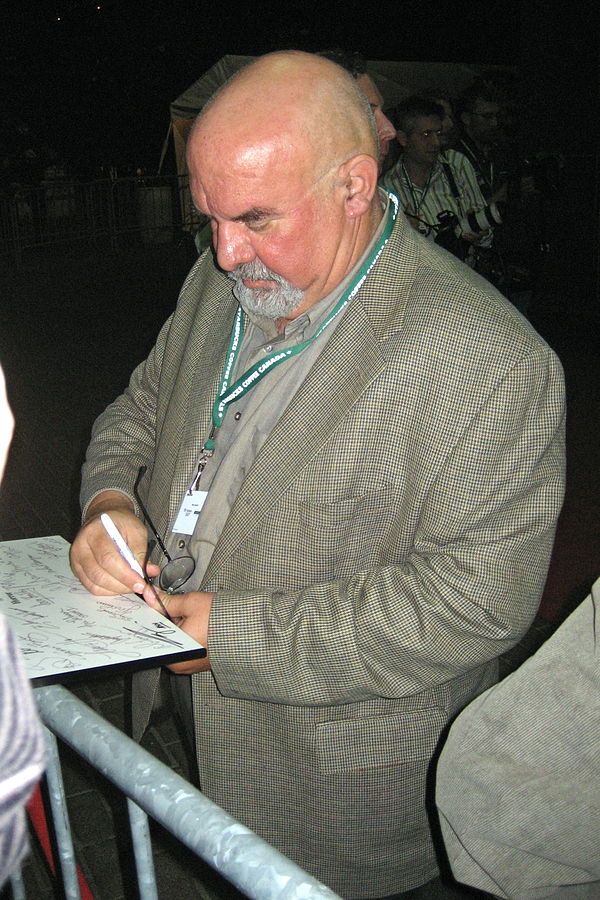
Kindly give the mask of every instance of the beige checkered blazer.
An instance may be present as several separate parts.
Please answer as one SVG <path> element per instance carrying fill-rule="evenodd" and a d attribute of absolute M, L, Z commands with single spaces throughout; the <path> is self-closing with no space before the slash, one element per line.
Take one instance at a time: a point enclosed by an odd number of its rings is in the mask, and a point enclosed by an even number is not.
<path fill-rule="evenodd" d="M 517 311 L 487 284 L 439 248 L 419 238 L 400 217 L 385 251 L 253 464 L 212 557 L 203 587 L 217 592 L 208 641 L 213 672 L 193 677 L 199 770 L 206 794 L 345 897 L 383 896 L 428 881 L 437 871 L 425 806 L 425 776 L 440 733 L 455 712 L 496 678 L 495 658 L 518 639 L 534 615 L 542 590 L 563 489 L 563 384 L 557 358 Z M 98 420 L 84 473 L 83 501 L 108 487 L 130 493 L 138 466 L 144 461 L 152 471 L 147 501 L 160 529 L 168 530 L 207 432 L 234 312 L 230 282 L 214 268 L 210 253 L 199 260 L 185 283 L 175 314 L 165 326 L 149 359 L 135 371 L 128 389 Z M 138 733 L 146 721 L 152 692 L 146 688 L 134 702 Z"/>

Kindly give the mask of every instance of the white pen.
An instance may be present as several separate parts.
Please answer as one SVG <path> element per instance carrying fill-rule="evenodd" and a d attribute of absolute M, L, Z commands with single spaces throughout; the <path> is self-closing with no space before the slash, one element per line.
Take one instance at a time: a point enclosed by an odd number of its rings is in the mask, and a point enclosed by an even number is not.
<path fill-rule="evenodd" d="M 133 570 L 143 578 L 144 582 L 150 586 L 163 614 L 169 621 L 173 621 L 154 586 L 150 581 L 136 558 L 118 530 L 110 516 L 106 513 L 102 513 L 100 517 L 101 522 L 108 534 L 115 544 L 121 556 L 130 566 Z"/>

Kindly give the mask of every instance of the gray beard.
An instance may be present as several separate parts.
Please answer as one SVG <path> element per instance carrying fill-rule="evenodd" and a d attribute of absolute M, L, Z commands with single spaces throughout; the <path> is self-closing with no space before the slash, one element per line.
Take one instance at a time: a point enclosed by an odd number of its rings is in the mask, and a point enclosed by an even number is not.
<path fill-rule="evenodd" d="M 226 275 L 234 281 L 233 293 L 243 309 L 251 313 L 272 319 L 287 318 L 301 303 L 304 297 L 304 291 L 294 287 L 285 279 L 268 269 L 261 261 L 257 259 L 250 262 L 241 264 Z M 267 289 L 253 289 L 246 286 L 242 279 L 255 281 L 260 280 L 273 281 L 277 286 Z"/>

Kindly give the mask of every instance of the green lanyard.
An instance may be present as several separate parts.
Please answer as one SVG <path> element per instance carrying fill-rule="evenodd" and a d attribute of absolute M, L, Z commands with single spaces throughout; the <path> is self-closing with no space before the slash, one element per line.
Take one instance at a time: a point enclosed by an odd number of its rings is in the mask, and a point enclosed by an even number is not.
<path fill-rule="evenodd" d="M 197 482 L 207 459 L 214 451 L 216 429 L 223 423 L 229 405 L 248 393 L 273 368 L 279 365 L 287 359 L 298 354 L 313 342 L 340 314 L 359 290 L 371 269 L 379 257 L 391 234 L 399 210 L 399 201 L 395 194 L 388 191 L 390 202 L 380 240 L 330 314 L 311 338 L 295 346 L 274 353 L 244 372 L 231 386 L 230 379 L 240 350 L 244 329 L 242 307 L 238 306 L 233 326 L 218 394 L 213 406 L 211 432 L 202 449 L 200 462 L 195 482 Z"/>

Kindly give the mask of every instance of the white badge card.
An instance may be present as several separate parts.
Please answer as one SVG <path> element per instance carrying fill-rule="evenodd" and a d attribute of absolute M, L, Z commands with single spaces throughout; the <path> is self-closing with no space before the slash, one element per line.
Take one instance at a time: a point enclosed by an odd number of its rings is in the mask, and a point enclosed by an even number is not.
<path fill-rule="evenodd" d="M 208 493 L 207 491 L 193 490 L 191 492 L 186 491 L 172 530 L 175 533 L 192 535 L 199 515 L 205 502 Z"/>

